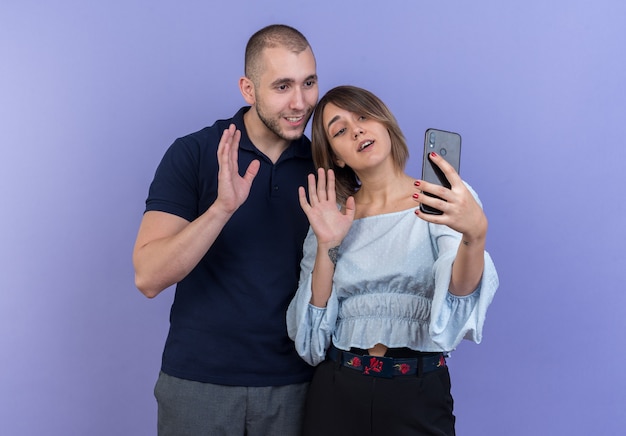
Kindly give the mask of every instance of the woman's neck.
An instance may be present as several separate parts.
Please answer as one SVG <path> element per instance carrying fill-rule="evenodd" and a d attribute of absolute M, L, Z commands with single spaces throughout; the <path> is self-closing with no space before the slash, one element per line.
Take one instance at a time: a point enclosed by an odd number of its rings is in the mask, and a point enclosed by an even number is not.
<path fill-rule="evenodd" d="M 356 210 L 357 218 L 405 210 L 415 205 L 412 195 L 415 191 L 413 184 L 414 179 L 401 171 L 392 174 L 366 175 L 362 178 L 360 177 L 361 185 L 359 190 L 355 195 Z"/>

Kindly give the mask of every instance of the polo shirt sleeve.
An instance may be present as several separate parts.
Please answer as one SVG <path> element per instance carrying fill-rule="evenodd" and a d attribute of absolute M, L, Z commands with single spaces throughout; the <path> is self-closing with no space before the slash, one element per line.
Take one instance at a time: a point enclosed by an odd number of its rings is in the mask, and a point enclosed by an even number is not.
<path fill-rule="evenodd" d="M 159 211 L 177 215 L 191 222 L 198 217 L 198 166 L 199 154 L 197 144 L 183 138 L 179 138 L 168 148 L 157 169 L 149 190 L 149 194 L 146 203 L 146 211 Z"/>

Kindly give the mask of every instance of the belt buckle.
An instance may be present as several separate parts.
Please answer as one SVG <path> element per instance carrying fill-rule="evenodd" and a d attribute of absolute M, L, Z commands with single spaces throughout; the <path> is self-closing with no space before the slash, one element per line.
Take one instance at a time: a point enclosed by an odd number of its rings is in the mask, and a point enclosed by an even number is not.
<path fill-rule="evenodd" d="M 392 378 L 394 373 L 394 359 L 389 357 L 373 356 L 369 355 L 367 356 L 363 356 L 362 368 L 362 374 L 377 377 Z"/>

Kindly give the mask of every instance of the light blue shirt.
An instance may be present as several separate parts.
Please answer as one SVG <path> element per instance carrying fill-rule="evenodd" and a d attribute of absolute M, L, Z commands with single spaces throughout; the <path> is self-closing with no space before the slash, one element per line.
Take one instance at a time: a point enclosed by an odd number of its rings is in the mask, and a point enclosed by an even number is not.
<path fill-rule="evenodd" d="M 352 347 L 367 349 L 380 342 L 390 348 L 405 347 L 426 352 L 451 351 L 465 338 L 477 343 L 481 341 L 486 312 L 499 284 L 497 273 L 488 252 L 484 252 L 485 262 L 483 276 L 478 288 L 471 295 L 460 297 L 448 292 L 452 267 L 461 238 L 460 234 L 443 225 L 430 224 L 416 217 L 413 209 L 363 218 L 355 220 L 340 247 L 333 282 L 332 292 L 325 309 L 311 305 L 311 274 L 316 255 L 317 243 L 315 235 L 310 228 L 304 244 L 299 287 L 288 309 L 287 316 L 288 333 L 301 357 L 311 365 L 316 365 L 322 361 L 331 342 L 339 349 L 348 350 Z"/>

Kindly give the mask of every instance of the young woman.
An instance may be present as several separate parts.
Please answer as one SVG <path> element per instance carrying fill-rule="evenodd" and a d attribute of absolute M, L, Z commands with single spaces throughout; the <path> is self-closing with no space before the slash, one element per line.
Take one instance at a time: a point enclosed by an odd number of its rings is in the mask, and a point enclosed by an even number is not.
<path fill-rule="evenodd" d="M 303 186 L 299 190 L 300 203 L 312 226 L 305 242 L 299 288 L 287 312 L 288 331 L 299 353 L 309 364 L 318 366 L 308 393 L 304 435 L 453 435 L 455 421 L 446 356 L 464 338 L 480 342 L 487 308 L 498 286 L 497 272 L 485 248 L 487 220 L 475 193 L 442 157 L 431 155 L 431 159 L 446 175 L 452 186 L 450 190 L 411 177 L 403 172 L 409 153 L 404 137 L 394 117 L 382 101 L 366 90 L 349 86 L 331 89 L 319 102 L 313 118 L 312 133 L 313 158 L 318 169 L 317 178 L 310 174 L 308 182 L 308 200 Z M 443 211 L 443 215 L 428 215 L 419 211 L 420 202 Z M 444 200 L 425 196 L 423 192 L 435 194 Z"/>

